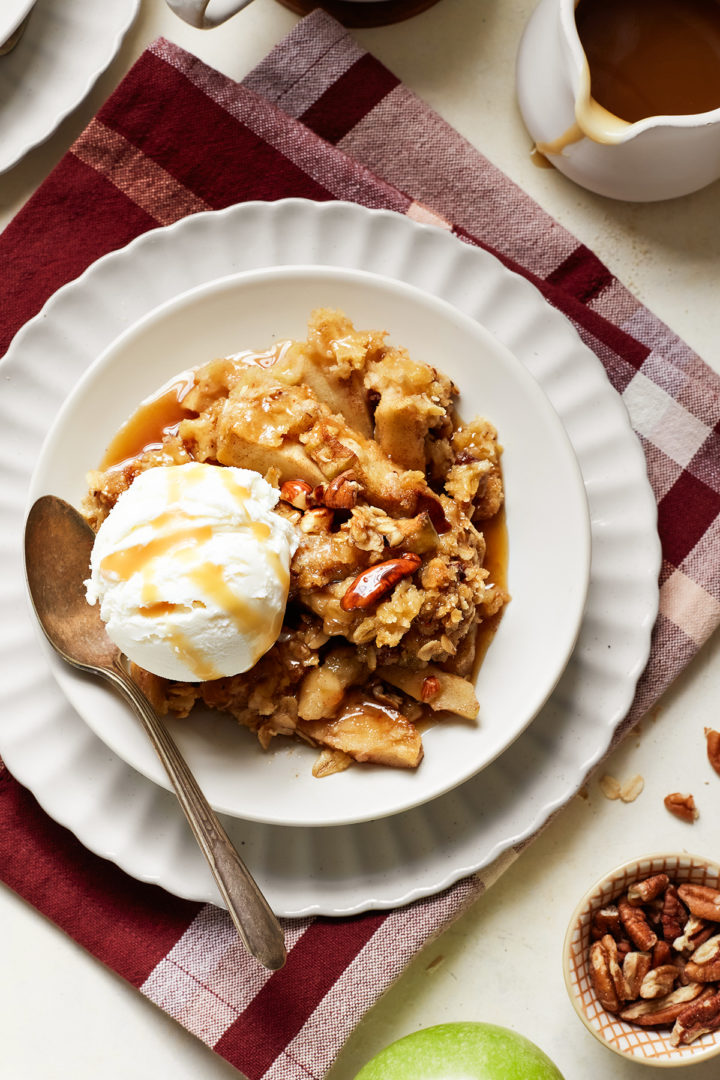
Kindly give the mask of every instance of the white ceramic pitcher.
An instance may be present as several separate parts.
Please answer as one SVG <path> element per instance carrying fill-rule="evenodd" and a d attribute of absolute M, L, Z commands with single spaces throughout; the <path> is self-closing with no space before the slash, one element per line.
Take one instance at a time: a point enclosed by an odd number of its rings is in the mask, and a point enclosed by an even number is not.
<path fill-rule="evenodd" d="M 612 115 L 591 99 L 589 68 L 575 24 L 575 0 L 541 0 L 523 34 L 517 58 L 517 94 L 523 120 L 538 149 L 558 170 L 587 189 L 612 198 L 633 201 L 657 201 L 690 193 L 720 178 L 720 108 L 692 115 L 652 116 L 630 124 Z"/>

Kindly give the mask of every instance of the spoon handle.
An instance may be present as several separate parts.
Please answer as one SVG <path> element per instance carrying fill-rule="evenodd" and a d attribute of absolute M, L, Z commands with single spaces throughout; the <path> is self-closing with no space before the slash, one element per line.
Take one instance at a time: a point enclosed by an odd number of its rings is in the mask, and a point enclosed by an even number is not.
<path fill-rule="evenodd" d="M 282 928 L 203 793 L 166 727 L 144 695 L 118 661 L 106 674 L 125 696 L 141 721 L 163 764 L 196 839 L 207 860 L 229 913 L 246 948 L 267 968 L 275 970 L 284 965 L 286 953 Z"/>

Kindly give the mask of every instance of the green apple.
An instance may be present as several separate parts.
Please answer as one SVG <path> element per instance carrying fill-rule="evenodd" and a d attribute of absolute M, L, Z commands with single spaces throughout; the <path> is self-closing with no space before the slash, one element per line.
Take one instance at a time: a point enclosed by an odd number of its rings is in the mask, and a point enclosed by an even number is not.
<path fill-rule="evenodd" d="M 391 1044 L 365 1065 L 354 1080 L 563 1080 L 561 1073 L 545 1054 L 530 1040 L 505 1027 L 477 1022 L 458 1022 L 443 1024 L 420 1030 Z"/>

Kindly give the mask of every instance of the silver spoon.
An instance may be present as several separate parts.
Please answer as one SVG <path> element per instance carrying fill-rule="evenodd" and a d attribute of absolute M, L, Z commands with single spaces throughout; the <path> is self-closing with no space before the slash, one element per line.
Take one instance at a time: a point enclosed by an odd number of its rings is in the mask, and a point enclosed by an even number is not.
<path fill-rule="evenodd" d="M 83 517 L 71 505 L 54 496 L 42 496 L 31 508 L 25 528 L 25 565 L 30 594 L 36 615 L 49 642 L 64 660 L 75 667 L 108 680 L 124 696 L 141 721 L 164 766 L 197 841 L 208 862 L 231 917 L 247 950 L 271 971 L 282 967 L 286 958 L 283 930 L 199 787 L 163 722 L 124 668 L 122 654 L 107 636 L 97 605 L 92 606 L 86 601 L 84 581 L 88 576 L 94 534 Z"/>

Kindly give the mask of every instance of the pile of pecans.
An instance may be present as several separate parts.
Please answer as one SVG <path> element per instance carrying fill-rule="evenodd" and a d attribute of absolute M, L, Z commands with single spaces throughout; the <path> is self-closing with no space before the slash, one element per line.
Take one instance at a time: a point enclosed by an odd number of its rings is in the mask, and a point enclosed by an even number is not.
<path fill-rule="evenodd" d="M 594 915 L 591 926 L 592 943 L 589 952 L 589 969 L 594 989 L 602 1006 L 625 1021 L 645 1027 L 672 1027 L 670 1042 L 675 1046 L 688 1044 L 702 1035 L 720 1029 L 720 889 L 692 883 L 674 884 L 666 873 L 658 873 L 634 884 L 614 903 L 600 909 Z"/>

